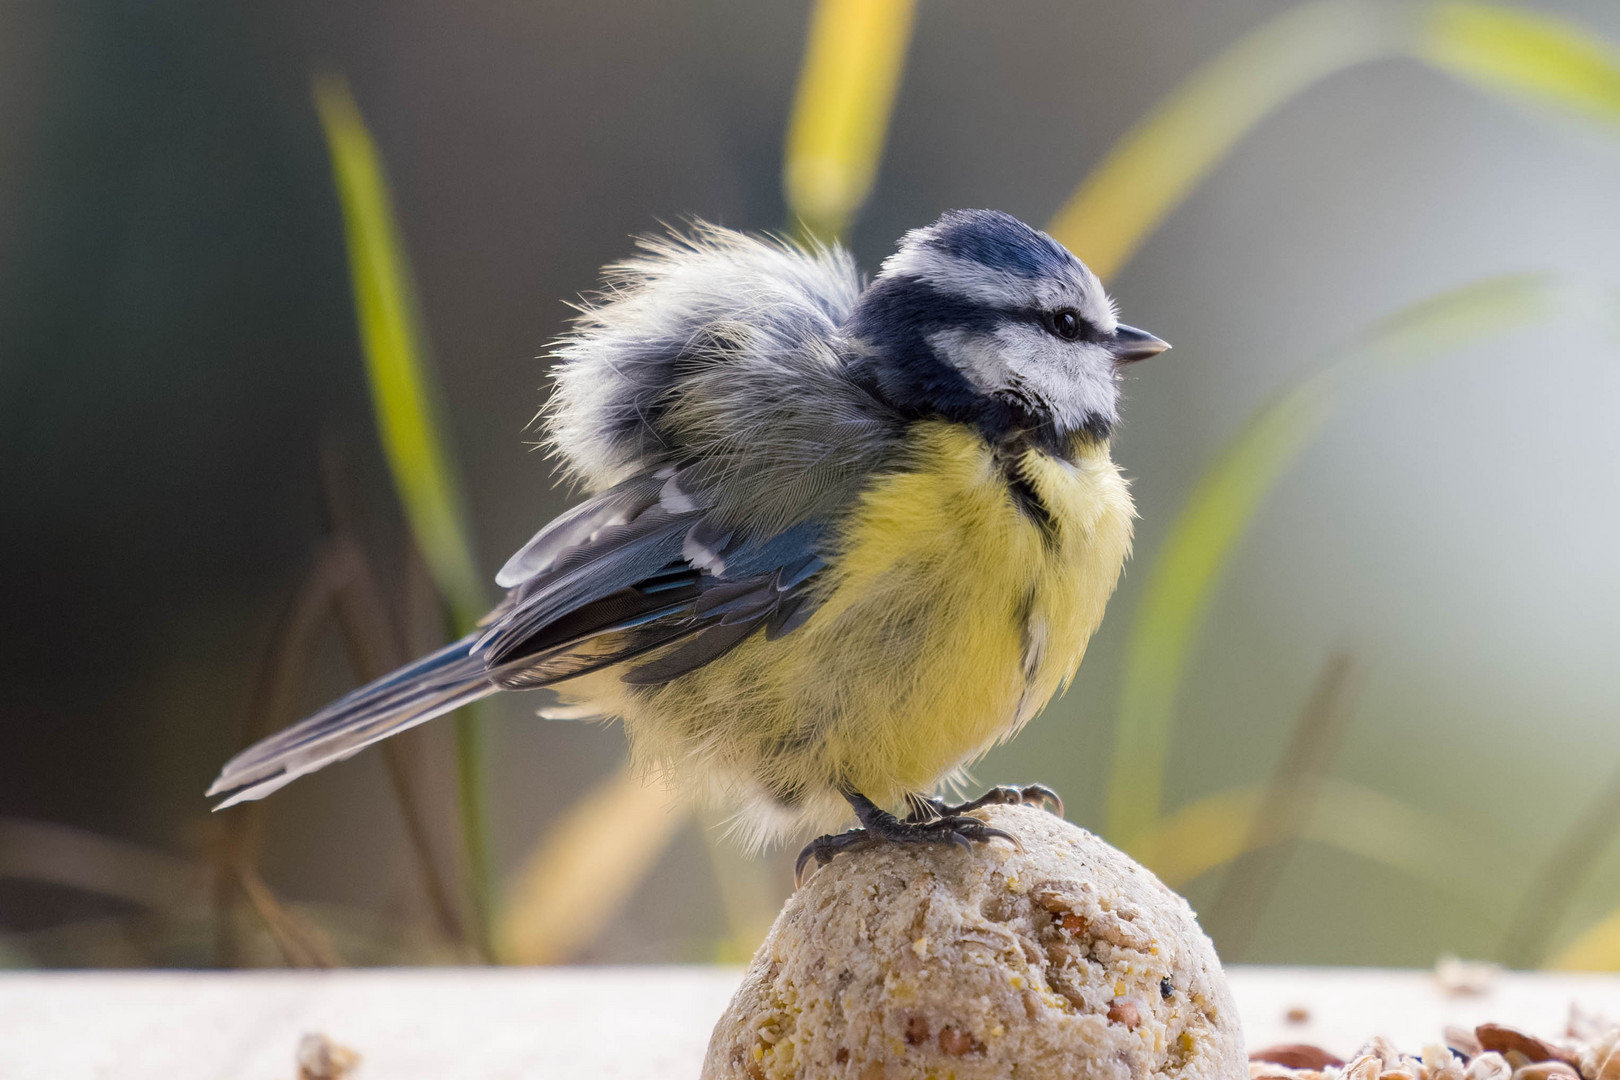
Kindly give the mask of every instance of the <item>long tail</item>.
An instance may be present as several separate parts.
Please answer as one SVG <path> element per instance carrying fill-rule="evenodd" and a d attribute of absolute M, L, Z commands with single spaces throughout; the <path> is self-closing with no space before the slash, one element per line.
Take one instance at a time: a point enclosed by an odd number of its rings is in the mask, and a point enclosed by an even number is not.
<path fill-rule="evenodd" d="M 471 652 L 481 633 L 475 633 L 352 692 L 304 720 L 255 744 L 228 761 L 207 795 L 228 795 L 215 809 L 261 798 L 301 776 L 348 757 L 373 743 L 497 691 L 482 658 Z"/>

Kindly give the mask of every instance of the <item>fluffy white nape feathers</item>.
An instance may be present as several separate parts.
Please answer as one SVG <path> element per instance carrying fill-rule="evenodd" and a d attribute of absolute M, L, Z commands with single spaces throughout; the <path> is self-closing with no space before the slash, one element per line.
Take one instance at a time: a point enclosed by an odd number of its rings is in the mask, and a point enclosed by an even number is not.
<path fill-rule="evenodd" d="M 781 240 L 753 236 L 695 221 L 686 232 L 640 238 L 638 255 L 605 268 L 602 291 L 585 299 L 570 330 L 554 344 L 553 392 L 542 412 L 546 445 L 568 474 L 588 490 L 599 491 L 663 461 L 680 432 L 671 429 L 670 414 L 680 412 L 681 382 L 719 353 L 732 365 L 770 368 L 827 345 L 852 310 L 862 287 L 851 256 L 840 247 L 803 248 Z"/>

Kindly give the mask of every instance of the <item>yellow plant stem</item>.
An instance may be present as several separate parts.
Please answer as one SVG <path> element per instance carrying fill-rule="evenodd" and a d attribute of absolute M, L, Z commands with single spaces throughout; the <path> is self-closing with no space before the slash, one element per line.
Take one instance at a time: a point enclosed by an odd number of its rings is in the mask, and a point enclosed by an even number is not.
<path fill-rule="evenodd" d="M 1609 971 L 1620 970 L 1620 908 L 1589 928 L 1550 961 L 1546 966 L 1555 970 L 1578 971 Z"/>
<path fill-rule="evenodd" d="M 505 962 L 523 964 L 563 963 L 588 944 L 615 918 L 632 891 L 690 813 L 662 784 L 640 777 L 623 765 L 578 801 L 549 829 L 543 842 L 529 855 L 507 890 L 496 934 L 498 952 Z"/>
<path fill-rule="evenodd" d="M 819 0 L 814 8 L 786 142 L 783 183 L 789 210 L 812 236 L 828 240 L 840 238 L 871 191 L 914 21 L 914 0 Z"/>

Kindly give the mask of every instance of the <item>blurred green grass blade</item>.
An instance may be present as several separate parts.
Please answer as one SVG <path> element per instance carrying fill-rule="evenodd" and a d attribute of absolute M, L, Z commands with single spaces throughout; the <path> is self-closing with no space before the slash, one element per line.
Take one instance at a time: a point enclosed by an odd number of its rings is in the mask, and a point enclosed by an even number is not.
<path fill-rule="evenodd" d="M 1128 645 L 1109 781 L 1105 833 L 1111 841 L 1133 851 L 1136 839 L 1153 826 L 1161 806 L 1164 768 L 1168 759 L 1173 707 L 1192 642 L 1231 552 L 1252 521 L 1261 500 L 1324 422 L 1328 408 L 1319 395 L 1301 387 L 1271 404 L 1249 421 L 1206 473 L 1188 499 L 1157 556 L 1151 561 L 1148 581 L 1139 605 Z"/>
<path fill-rule="evenodd" d="M 484 587 L 473 557 L 468 515 L 442 430 L 436 388 L 427 355 L 409 264 L 404 252 L 382 163 L 346 82 L 331 75 L 314 79 L 314 98 L 328 144 L 343 219 L 358 326 L 380 440 L 413 537 L 448 608 L 458 635 L 470 632 L 486 608 Z M 455 714 L 456 752 L 465 861 L 475 921 L 487 956 L 491 923 L 487 812 L 483 789 L 482 727 L 477 710 L 468 706 Z"/>
<path fill-rule="evenodd" d="M 1279 823 L 1276 832 L 1256 833 L 1252 825 L 1267 793 L 1262 783 L 1228 789 L 1187 804 L 1142 837 L 1139 857 L 1171 888 L 1182 890 L 1195 879 L 1254 851 L 1256 842 L 1274 843 L 1290 837 L 1321 845 L 1395 870 L 1470 908 L 1484 921 L 1489 921 L 1514 884 L 1490 869 L 1512 859 L 1513 853 L 1503 854 L 1497 841 L 1488 842 L 1462 826 L 1411 805 L 1395 797 L 1342 779 L 1324 776 L 1314 807 L 1301 821 Z"/>
<path fill-rule="evenodd" d="M 1048 225 L 1048 231 L 1084 258 L 1105 279 L 1124 265 L 1146 239 L 1228 155 L 1239 140 L 1274 111 L 1326 77 L 1360 64 L 1386 58 L 1408 57 L 1511 99 L 1550 106 L 1612 126 L 1620 121 L 1620 51 L 1572 22 L 1515 6 L 1464 2 L 1382 3 L 1372 0 L 1315 0 L 1287 10 L 1236 42 L 1193 74 L 1119 140 Z"/>
<path fill-rule="evenodd" d="M 1581 890 L 1620 830 L 1620 773 L 1616 773 L 1582 812 L 1560 840 L 1542 860 L 1538 871 L 1529 875 L 1525 893 L 1504 934 L 1500 954 L 1505 964 L 1522 970 L 1539 966 L 1547 959 L 1548 948 Z"/>
<path fill-rule="evenodd" d="M 819 0 L 814 7 L 786 141 L 783 183 L 789 210 L 811 235 L 827 241 L 841 238 L 872 189 L 913 26 L 915 0 Z"/>
<path fill-rule="evenodd" d="M 1323 0 L 1294 7 L 1248 34 L 1190 76 L 1125 135 L 1077 189 L 1047 229 L 1106 279 L 1126 263 L 1143 241 L 1229 153 L 1238 140 L 1275 109 L 1334 72 L 1392 53 L 1401 41 L 1384 8 L 1342 0 Z"/>
<path fill-rule="evenodd" d="M 1256 411 L 1199 480 L 1149 568 L 1149 574 L 1128 641 L 1108 792 L 1105 835 L 1129 850 L 1158 823 L 1177 694 L 1202 621 L 1236 546 L 1251 526 L 1263 498 L 1296 459 L 1344 396 L 1370 375 L 1434 357 L 1521 326 L 1542 322 L 1566 304 L 1568 289 L 1538 275 L 1489 279 L 1419 302 L 1377 325 L 1336 361 Z"/>
<path fill-rule="evenodd" d="M 1620 51 L 1573 22 L 1512 6 L 1480 3 L 1444 2 L 1428 7 L 1417 43 L 1417 57 L 1461 79 L 1514 98 L 1523 98 L 1612 124 L 1620 124 Z"/>
<path fill-rule="evenodd" d="M 386 178 L 373 143 L 346 84 L 332 76 L 315 79 L 314 96 L 328 142 L 344 222 L 358 325 L 379 433 L 400 499 L 420 550 L 458 625 L 470 628 L 486 609 L 484 587 L 473 558 L 468 518 L 452 461 L 442 436 L 433 377 L 429 369 L 410 270 L 400 240 Z"/>

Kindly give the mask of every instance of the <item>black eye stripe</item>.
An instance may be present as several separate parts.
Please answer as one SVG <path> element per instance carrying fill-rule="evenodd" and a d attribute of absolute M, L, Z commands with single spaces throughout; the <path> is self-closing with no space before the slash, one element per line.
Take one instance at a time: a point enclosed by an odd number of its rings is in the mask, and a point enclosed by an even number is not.
<path fill-rule="evenodd" d="M 1035 323 L 1054 336 L 1066 341 L 1102 342 L 1106 336 L 1089 320 L 1074 308 L 1063 308 L 1050 311 L 1032 308 L 1027 309 L 1003 310 L 1005 317 Z M 1077 326 L 1077 332 L 1065 333 L 1059 322 L 1061 316 L 1072 316 Z"/>
<path fill-rule="evenodd" d="M 1052 311 L 1035 308 L 995 307 L 986 310 L 993 311 L 998 321 L 1009 322 L 1020 322 L 1032 324 L 1061 339 L 1097 343 L 1104 341 L 1106 337 L 1098 328 L 1075 309 L 1065 308 Z M 1072 338 L 1065 337 L 1059 333 L 1054 323 L 1055 315 L 1064 312 L 1074 315 L 1079 325 L 1079 333 Z"/>
<path fill-rule="evenodd" d="M 885 336 L 901 326 L 926 335 L 941 329 L 955 329 L 973 332 L 993 332 L 997 326 L 1009 323 L 1027 323 L 1058 337 L 1051 320 L 1056 311 L 1072 312 L 1080 322 L 1080 333 L 1074 340 L 1100 344 L 1108 339 L 1094 324 L 1072 306 L 1051 310 L 1030 306 L 1000 305 L 981 301 L 964 294 L 942 290 L 917 278 L 907 276 L 884 279 L 871 286 L 863 300 L 863 312 L 871 321 L 856 332 L 881 346 Z"/>

